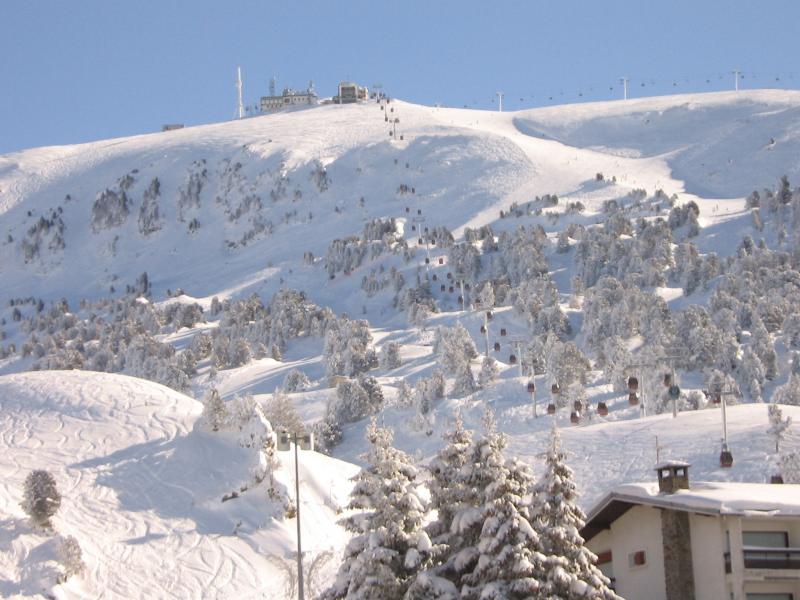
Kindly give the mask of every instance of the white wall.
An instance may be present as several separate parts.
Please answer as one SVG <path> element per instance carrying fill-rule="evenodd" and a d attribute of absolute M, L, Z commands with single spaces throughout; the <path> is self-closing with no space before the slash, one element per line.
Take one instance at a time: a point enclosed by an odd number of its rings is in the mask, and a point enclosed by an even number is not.
<path fill-rule="evenodd" d="M 627 600 L 666 600 L 666 590 L 664 574 L 664 562 L 660 512 L 652 507 L 638 506 L 631 509 L 613 523 L 610 531 L 613 568 L 616 581 L 616 592 Z M 647 557 L 646 565 L 638 567 L 629 567 L 628 555 L 641 550 L 645 550 Z"/>
<path fill-rule="evenodd" d="M 724 562 L 725 544 L 725 529 L 720 518 L 694 514 L 690 514 L 689 517 L 696 600 L 716 600 L 723 599 L 728 597 L 725 584 L 726 578 Z"/>

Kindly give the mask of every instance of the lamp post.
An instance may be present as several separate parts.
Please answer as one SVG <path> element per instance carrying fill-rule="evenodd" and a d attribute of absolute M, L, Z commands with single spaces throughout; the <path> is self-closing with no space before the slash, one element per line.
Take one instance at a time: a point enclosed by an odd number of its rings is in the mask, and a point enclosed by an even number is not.
<path fill-rule="evenodd" d="M 304 600 L 304 583 L 302 559 L 301 524 L 300 490 L 298 448 L 300 445 L 305 450 L 313 450 L 314 446 L 314 442 L 313 433 L 308 433 L 300 434 L 283 429 L 278 432 L 278 440 L 277 449 L 280 451 L 290 451 L 292 441 L 294 444 L 296 508 L 297 540 L 297 562 L 298 584 L 298 600 Z"/>

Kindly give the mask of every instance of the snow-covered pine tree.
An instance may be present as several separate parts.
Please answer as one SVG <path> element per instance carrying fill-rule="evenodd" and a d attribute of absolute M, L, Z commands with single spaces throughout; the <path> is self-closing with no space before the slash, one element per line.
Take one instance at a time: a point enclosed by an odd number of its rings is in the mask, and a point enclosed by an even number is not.
<path fill-rule="evenodd" d="M 55 514 L 60 506 L 61 496 L 57 489 L 55 480 L 51 473 L 45 470 L 33 470 L 26 478 L 24 484 L 22 508 L 36 526 L 47 528 L 53 527 L 50 520 Z"/>
<path fill-rule="evenodd" d="M 367 464 L 356 476 L 348 509 L 359 511 L 343 520 L 343 525 L 355 535 L 346 546 L 344 558 L 333 585 L 320 597 L 324 600 L 350 599 L 355 600 L 370 600 L 376 598 L 389 600 L 402 599 L 419 565 L 425 560 L 431 548 L 430 539 L 422 528 L 425 504 L 419 495 L 417 487 L 417 470 L 405 453 L 392 447 L 393 435 L 391 429 L 378 427 L 373 419 L 367 428 L 366 436 L 371 448 L 363 457 Z"/>
<path fill-rule="evenodd" d="M 264 413 L 274 430 L 285 429 L 294 433 L 305 433 L 305 428 L 304 423 L 298 414 L 290 398 L 287 393 L 280 389 L 276 389 L 264 407 Z"/>
<path fill-rule="evenodd" d="M 455 372 L 455 380 L 453 389 L 453 393 L 457 396 L 462 395 L 468 395 L 476 391 L 477 387 L 469 360 L 465 360 L 459 364 Z"/>
<path fill-rule="evenodd" d="M 459 579 L 462 600 L 470 600 L 501 598 L 518 599 L 539 597 L 544 571 L 545 557 L 541 551 L 540 539 L 530 521 L 530 498 L 534 485 L 534 480 L 529 468 L 514 459 L 507 460 L 503 455 L 504 437 L 497 432 L 492 413 L 487 412 L 484 436 L 473 445 L 469 463 L 462 470 L 462 481 L 464 485 L 479 484 L 471 489 L 475 495 L 455 516 L 451 530 L 462 534 L 461 549 L 454 555 L 452 564 Z"/>
<path fill-rule="evenodd" d="M 780 442 L 785 438 L 786 433 L 792 422 L 791 416 L 787 416 L 784 420 L 781 408 L 776 404 L 770 404 L 768 407 L 768 418 L 770 426 L 766 433 L 775 440 L 775 450 L 776 454 L 780 452 Z"/>
<path fill-rule="evenodd" d="M 551 444 L 547 456 L 544 476 L 537 486 L 534 511 L 537 529 L 540 533 L 544 551 L 547 555 L 546 574 L 541 597 L 568 600 L 583 598 L 610 600 L 619 598 L 609 587 L 609 581 L 595 565 L 597 558 L 584 544 L 579 532 L 585 523 L 585 515 L 577 504 L 576 489 L 571 468 L 567 467 L 565 453 L 561 450 L 558 430 L 554 427 L 551 433 Z"/>
<path fill-rule="evenodd" d="M 206 426 L 214 433 L 224 427 L 228 419 L 228 412 L 216 388 L 212 388 L 206 395 L 203 402 L 203 409 L 201 417 Z"/>
<path fill-rule="evenodd" d="M 446 559 L 441 568 L 454 583 L 459 590 L 462 586 L 462 577 L 473 570 L 479 557 L 478 545 L 483 523 L 483 515 L 484 491 L 501 477 L 503 460 L 502 452 L 506 443 L 505 437 L 497 431 L 493 413 L 488 409 L 484 416 L 484 432 L 468 449 L 467 461 L 459 471 L 456 480 L 451 484 L 461 490 L 457 504 L 454 508 L 450 526 L 449 546 Z"/>
<path fill-rule="evenodd" d="M 306 390 L 310 386 L 310 382 L 306 374 L 295 368 L 288 372 L 282 385 L 283 391 L 290 393 L 302 391 Z"/>
<path fill-rule="evenodd" d="M 368 395 L 370 405 L 373 407 L 373 412 L 377 411 L 384 403 L 384 397 L 381 385 L 378 383 L 377 379 L 371 376 L 367 376 L 361 375 L 358 380 L 361 385 Z"/>
<path fill-rule="evenodd" d="M 337 386 L 337 392 L 336 399 L 329 403 L 328 412 L 332 414 L 337 422 L 342 423 L 347 423 L 354 422 L 372 414 L 376 411 L 378 407 L 372 405 L 370 396 L 359 381 L 354 379 L 348 379 L 340 382 Z"/>
<path fill-rule="evenodd" d="M 398 385 L 398 388 L 396 404 L 402 408 L 408 408 L 412 406 L 414 401 L 414 390 L 403 378 Z"/>
<path fill-rule="evenodd" d="M 83 559 L 82 551 L 78 542 L 74 536 L 70 535 L 62 538 L 57 550 L 59 561 L 63 569 L 63 573 L 58 579 L 63 582 L 67 580 L 72 576 L 81 574 L 86 569 Z"/>
<path fill-rule="evenodd" d="M 458 376 L 459 372 L 463 373 L 463 363 L 467 363 L 478 356 L 474 343 L 468 332 L 460 322 L 452 327 L 441 327 L 437 328 L 433 349 L 442 367 L 448 374 Z"/>
<path fill-rule="evenodd" d="M 428 484 L 430 495 L 430 510 L 436 512 L 436 517 L 427 525 L 426 530 L 432 542 L 431 562 L 418 572 L 406 595 L 406 600 L 450 599 L 454 600 L 460 596 L 453 581 L 454 573 L 448 570 L 448 557 L 452 549 L 460 547 L 460 536 L 456 533 L 451 532 L 451 526 L 455 513 L 464 506 L 465 498 L 471 498 L 471 493 L 459 478 L 461 468 L 469 462 L 472 443 L 472 431 L 464 429 L 462 417 L 458 414 L 452 428 L 443 434 L 445 445 L 430 462 L 428 468 L 431 478 Z"/>
<path fill-rule="evenodd" d="M 760 317 L 755 317 L 751 326 L 752 343 L 753 349 L 758 356 L 764 366 L 766 379 L 771 380 L 777 376 L 777 357 L 771 337 Z"/>
<path fill-rule="evenodd" d="M 478 381 L 479 385 L 483 388 L 487 387 L 495 381 L 499 372 L 496 362 L 492 357 L 484 357 L 482 361 L 481 370 L 479 374 Z"/>
<path fill-rule="evenodd" d="M 786 383 L 776 389 L 772 398 L 775 403 L 800 406 L 800 375 L 793 372 L 790 375 Z"/>
<path fill-rule="evenodd" d="M 759 358 L 749 345 L 744 350 L 741 361 L 740 370 L 740 379 L 742 380 L 743 388 L 748 391 L 753 402 L 762 402 L 762 396 L 763 386 L 766 380 L 764 367 Z"/>
<path fill-rule="evenodd" d="M 459 413 L 452 428 L 443 434 L 445 445 L 432 460 L 427 468 L 432 476 L 428 486 L 430 493 L 430 508 L 437 511 L 437 515 L 427 528 L 433 543 L 450 545 L 452 519 L 457 509 L 465 499 L 464 482 L 459 479 L 460 470 L 471 459 L 469 454 L 472 443 L 473 432 L 464 428 L 463 421 Z"/>
<path fill-rule="evenodd" d="M 495 305 L 495 296 L 494 287 L 491 281 L 486 281 L 481 288 L 478 295 L 478 303 L 480 307 L 486 310 L 492 309 Z"/>
<path fill-rule="evenodd" d="M 332 413 L 328 412 L 325 417 L 314 425 L 315 443 L 316 449 L 321 452 L 330 455 L 332 450 L 343 439 L 343 433 L 341 425 Z"/>
<path fill-rule="evenodd" d="M 400 345 L 396 342 L 389 342 L 382 347 L 379 357 L 379 361 L 382 368 L 389 370 L 397 368 L 401 366 L 400 351 Z"/>
<path fill-rule="evenodd" d="M 794 451 L 790 452 L 783 452 L 779 460 L 780 470 L 783 480 L 785 484 L 800 484 L 800 451 Z"/>

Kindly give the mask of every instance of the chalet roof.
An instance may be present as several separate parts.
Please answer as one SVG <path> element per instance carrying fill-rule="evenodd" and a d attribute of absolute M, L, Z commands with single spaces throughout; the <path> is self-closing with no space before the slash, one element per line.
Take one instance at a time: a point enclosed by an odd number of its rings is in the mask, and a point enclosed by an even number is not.
<path fill-rule="evenodd" d="M 634 483 L 617 486 L 588 512 L 586 524 L 580 533 L 587 541 L 604 530 L 631 508 L 642 505 L 708 515 L 734 515 L 754 517 L 779 517 L 800 518 L 800 485 L 720 482 L 693 482 L 690 489 L 679 489 L 672 493 L 660 493 L 657 483 Z"/>

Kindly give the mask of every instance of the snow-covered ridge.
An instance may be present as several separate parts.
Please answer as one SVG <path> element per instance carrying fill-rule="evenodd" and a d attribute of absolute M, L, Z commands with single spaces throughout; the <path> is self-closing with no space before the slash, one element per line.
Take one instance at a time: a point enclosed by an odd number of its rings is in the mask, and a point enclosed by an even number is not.
<path fill-rule="evenodd" d="M 299 263 L 305 250 L 321 256 L 330 240 L 357 232 L 364 217 L 406 216 L 404 206 L 423 208 L 427 222 L 446 226 L 456 233 L 493 222 L 501 209 L 549 192 L 586 200 L 585 185 L 598 171 L 615 178 L 621 191 L 642 188 L 695 198 L 690 192 L 715 197 L 741 197 L 786 175 L 798 175 L 797 153 L 800 93 L 761 89 L 751 92 L 704 94 L 576 105 L 507 113 L 424 107 L 396 101 L 386 107 L 393 118 L 399 118 L 404 140 L 391 143 L 383 112 L 377 104 L 334 106 L 79 145 L 28 150 L 0 157 L 0 212 L 2 219 L 0 269 L 8 295 L 57 297 L 71 291 L 84 297 L 98 297 L 147 271 L 158 292 L 181 285 L 202 296 L 248 287 L 267 261 L 283 269 L 264 273 L 258 282 L 280 275 L 291 286 L 303 281 L 288 263 Z M 115 194 L 97 202 L 106 189 Z M 620 156 L 627 151 L 642 158 Z"/>

